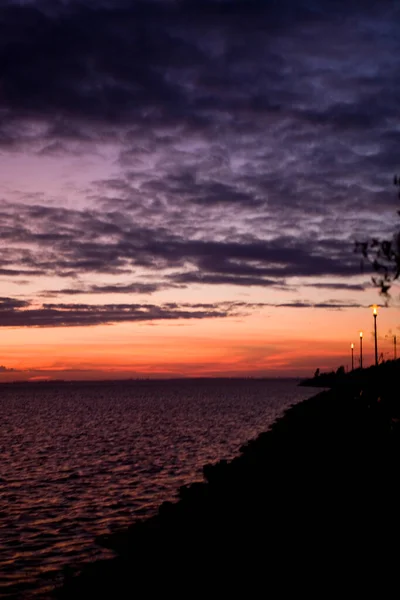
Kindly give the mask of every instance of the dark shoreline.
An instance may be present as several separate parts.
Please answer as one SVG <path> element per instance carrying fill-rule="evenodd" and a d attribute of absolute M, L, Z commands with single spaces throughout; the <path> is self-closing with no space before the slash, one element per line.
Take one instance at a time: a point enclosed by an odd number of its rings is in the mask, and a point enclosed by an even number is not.
<path fill-rule="evenodd" d="M 241 448 L 241 454 L 233 460 L 205 466 L 203 470 L 205 481 L 180 488 L 178 502 L 162 504 L 156 516 L 135 524 L 126 531 L 103 539 L 102 543 L 116 552 L 117 558 L 86 565 L 78 577 L 66 577 L 63 588 L 57 591 L 57 598 L 142 598 L 157 595 L 183 597 L 230 594 L 252 586 L 257 587 L 287 571 L 329 570 L 331 576 L 340 577 L 347 562 L 368 565 L 372 556 L 377 565 L 376 547 L 381 559 L 390 538 L 396 538 L 398 530 L 400 433 L 398 423 L 400 408 L 398 389 L 399 363 L 391 362 L 342 379 L 338 385 L 292 407 L 267 431 Z"/>

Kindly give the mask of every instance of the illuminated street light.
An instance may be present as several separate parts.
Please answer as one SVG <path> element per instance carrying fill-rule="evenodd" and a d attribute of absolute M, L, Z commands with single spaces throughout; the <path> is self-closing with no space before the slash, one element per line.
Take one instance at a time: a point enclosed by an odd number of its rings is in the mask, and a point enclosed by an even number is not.
<path fill-rule="evenodd" d="M 362 349 L 363 333 L 364 332 L 360 331 L 360 365 L 361 370 L 363 367 L 363 360 Z"/>
<path fill-rule="evenodd" d="M 354 345 L 355 344 L 351 343 L 351 358 L 352 372 L 354 369 Z"/>
<path fill-rule="evenodd" d="M 377 367 L 378 363 L 378 355 L 377 336 L 377 309 L 378 307 L 376 305 L 371 308 L 373 308 L 374 324 L 374 332 L 375 352 L 375 364 Z"/>

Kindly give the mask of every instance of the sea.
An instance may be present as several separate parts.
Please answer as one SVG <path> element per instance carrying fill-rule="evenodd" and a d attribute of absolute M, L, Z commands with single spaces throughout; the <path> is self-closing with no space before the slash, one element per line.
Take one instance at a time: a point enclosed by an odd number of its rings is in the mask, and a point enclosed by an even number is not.
<path fill-rule="evenodd" d="M 49 382 L 0 384 L 0 597 L 6 599 L 49 598 L 66 573 L 94 560 L 111 556 L 111 552 L 97 543 L 99 537 L 127 527 L 135 521 L 154 515 L 162 501 L 176 499 L 179 486 L 202 480 L 202 468 L 205 464 L 233 458 L 244 443 L 266 430 L 289 407 L 314 394 L 314 390 L 297 386 L 298 380 L 270 379 L 186 379 L 182 380 L 139 380 L 112 382 Z"/>

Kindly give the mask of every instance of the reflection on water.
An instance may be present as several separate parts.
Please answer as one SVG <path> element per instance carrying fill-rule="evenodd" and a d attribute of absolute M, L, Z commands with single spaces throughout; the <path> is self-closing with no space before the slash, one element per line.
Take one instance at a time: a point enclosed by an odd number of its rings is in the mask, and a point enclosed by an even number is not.
<path fill-rule="evenodd" d="M 234 456 L 242 443 L 266 429 L 285 408 L 311 394 L 309 390 L 296 387 L 293 381 L 221 380 L 183 380 L 177 381 L 151 381 L 115 383 L 25 384 L 3 385 L 0 389 L 1 430 L 0 451 L 0 596 L 19 598 L 45 594 L 59 580 L 62 567 L 108 555 L 93 543 L 96 536 L 130 524 L 134 519 L 154 513 L 161 502 L 172 498 L 180 485 L 201 478 L 201 468 L 206 463 Z"/>

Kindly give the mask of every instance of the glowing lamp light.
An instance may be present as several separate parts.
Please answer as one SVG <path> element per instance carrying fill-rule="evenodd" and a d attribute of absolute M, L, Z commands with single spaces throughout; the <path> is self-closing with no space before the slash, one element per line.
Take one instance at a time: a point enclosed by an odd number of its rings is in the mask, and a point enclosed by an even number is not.
<path fill-rule="evenodd" d="M 354 347 L 354 343 L 351 343 L 351 348 L 353 351 Z"/>
<path fill-rule="evenodd" d="M 372 309 L 373 307 L 374 327 L 374 335 L 375 355 L 375 364 L 377 367 L 378 363 L 378 352 L 377 331 L 377 312 L 378 306 L 373 304 Z"/>
<path fill-rule="evenodd" d="M 360 335 L 359 333 L 361 340 L 363 337 L 363 333 L 364 332 L 360 331 Z"/>

